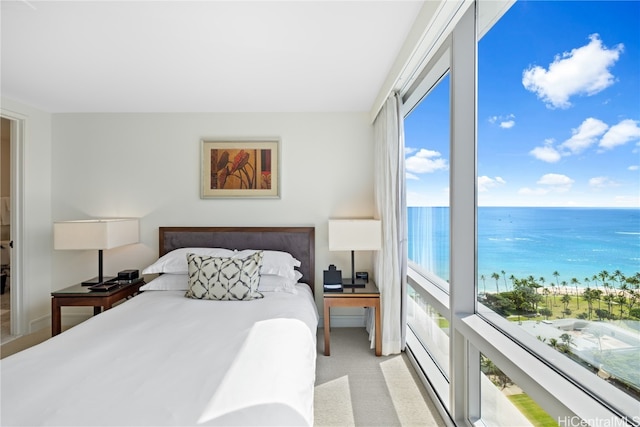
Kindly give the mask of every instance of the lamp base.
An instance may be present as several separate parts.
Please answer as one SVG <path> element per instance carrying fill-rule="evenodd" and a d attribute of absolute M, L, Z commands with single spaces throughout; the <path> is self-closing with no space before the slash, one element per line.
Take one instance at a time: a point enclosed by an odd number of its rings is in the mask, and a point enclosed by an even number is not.
<path fill-rule="evenodd" d="M 104 276 L 102 281 L 99 280 L 99 277 L 95 277 L 86 281 L 81 282 L 82 287 L 83 286 L 93 286 L 105 283 L 113 280 L 117 278 L 116 277 L 110 276 Z"/>
<path fill-rule="evenodd" d="M 356 278 L 355 280 L 355 284 L 354 281 L 350 278 L 343 278 L 342 282 L 343 288 L 364 288 L 366 285 L 367 281 L 363 279 L 360 279 Z"/>

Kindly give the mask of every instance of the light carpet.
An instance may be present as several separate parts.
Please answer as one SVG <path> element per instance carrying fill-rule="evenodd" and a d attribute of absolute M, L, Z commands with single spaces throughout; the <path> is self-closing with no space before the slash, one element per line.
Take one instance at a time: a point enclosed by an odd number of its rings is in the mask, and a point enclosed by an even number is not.
<path fill-rule="evenodd" d="M 369 348 L 368 335 L 363 328 L 333 328 L 331 332 L 331 356 L 324 356 L 323 328 L 318 329 L 318 352 L 315 394 L 315 426 L 441 426 L 445 425 L 405 354 L 382 357 L 376 357 L 373 350 Z"/>

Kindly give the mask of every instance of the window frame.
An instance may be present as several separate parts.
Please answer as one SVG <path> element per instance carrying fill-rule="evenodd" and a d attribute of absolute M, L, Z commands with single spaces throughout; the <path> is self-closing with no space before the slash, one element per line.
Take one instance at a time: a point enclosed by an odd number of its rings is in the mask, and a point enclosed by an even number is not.
<path fill-rule="evenodd" d="M 477 14 L 477 2 L 468 2 L 459 8 L 453 20 L 456 25 L 452 29 L 445 28 L 435 54 L 409 90 L 402 94 L 401 112 L 405 117 L 423 99 L 443 75 L 442 67 L 450 62 L 451 145 L 450 150 L 450 282 L 449 293 L 412 263 L 408 264 L 408 283 L 431 305 L 450 321 L 450 377 L 448 399 L 437 400 L 445 419 L 450 420 L 457 425 L 483 425 L 480 389 L 480 352 L 493 361 L 546 411 L 559 422 L 580 423 L 572 416 L 596 425 L 618 425 L 622 422 L 640 427 L 640 417 L 636 416 L 637 401 L 611 385 L 599 383 L 597 378 L 587 371 L 582 372 L 568 360 L 549 362 L 556 354 L 551 350 L 538 345 L 534 352 L 528 348 L 527 338 L 513 332 L 505 320 L 486 313 L 485 308 L 477 302 L 477 176 L 476 169 L 477 127 L 476 123 L 477 101 L 477 49 L 479 37 L 491 28 L 513 4 L 513 0 L 507 1 L 479 2 L 484 15 Z M 421 367 L 417 364 L 418 371 L 432 396 L 437 396 L 446 385 L 434 373 L 433 367 Z M 419 351 L 408 330 L 407 347 L 412 363 L 418 363 L 412 353 Z"/>

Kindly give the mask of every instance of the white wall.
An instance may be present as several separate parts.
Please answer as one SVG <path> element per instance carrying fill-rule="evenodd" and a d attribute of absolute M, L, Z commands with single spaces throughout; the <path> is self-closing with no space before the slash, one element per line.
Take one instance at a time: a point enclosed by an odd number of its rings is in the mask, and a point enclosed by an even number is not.
<path fill-rule="evenodd" d="M 22 226 L 24 233 L 20 236 L 12 223 L 12 236 L 15 242 L 13 253 L 22 252 L 24 269 L 21 280 L 23 287 L 22 291 L 24 311 L 24 332 L 30 332 L 44 326 L 48 326 L 47 322 L 50 311 L 50 305 L 52 254 L 51 177 L 51 136 L 52 118 L 50 114 L 8 99 L 2 98 L 1 113 L 5 117 L 21 121 L 24 125 L 22 152 L 17 152 L 22 161 L 12 172 L 17 172 L 22 168 L 21 182 L 24 196 L 21 202 L 24 211 Z M 13 280 L 17 277 L 17 272 L 13 265 L 12 270 Z"/>
<path fill-rule="evenodd" d="M 333 262 L 347 273 L 350 269 L 350 254 L 327 251 L 327 221 L 329 217 L 371 216 L 373 212 L 373 178 L 372 129 L 367 113 L 199 113 L 193 114 L 53 114 L 52 187 L 52 220 L 81 219 L 91 217 L 140 217 L 141 244 L 105 251 L 105 274 L 113 274 L 124 268 L 142 269 L 157 257 L 158 226 L 237 226 L 295 225 L 316 227 L 316 299 L 321 309 L 322 270 Z M 277 199 L 200 199 L 200 141 L 204 138 L 245 137 L 275 137 L 281 138 L 281 197 Z M 59 289 L 97 274 L 97 254 L 89 252 L 55 251 L 53 255 L 52 288 Z M 370 254 L 362 253 L 356 259 L 358 269 L 370 269 Z"/>

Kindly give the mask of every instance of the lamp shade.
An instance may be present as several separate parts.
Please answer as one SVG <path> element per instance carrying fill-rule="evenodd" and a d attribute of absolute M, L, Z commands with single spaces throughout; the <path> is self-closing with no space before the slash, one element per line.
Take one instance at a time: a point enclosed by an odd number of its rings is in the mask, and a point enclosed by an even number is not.
<path fill-rule="evenodd" d="M 137 219 L 99 219 L 95 220 L 63 221 L 54 223 L 54 248 L 60 250 L 104 250 L 139 242 L 139 225 Z"/>
<path fill-rule="evenodd" d="M 329 251 L 342 251 L 379 250 L 381 247 L 381 221 L 372 219 L 331 219 L 328 225 Z"/>

